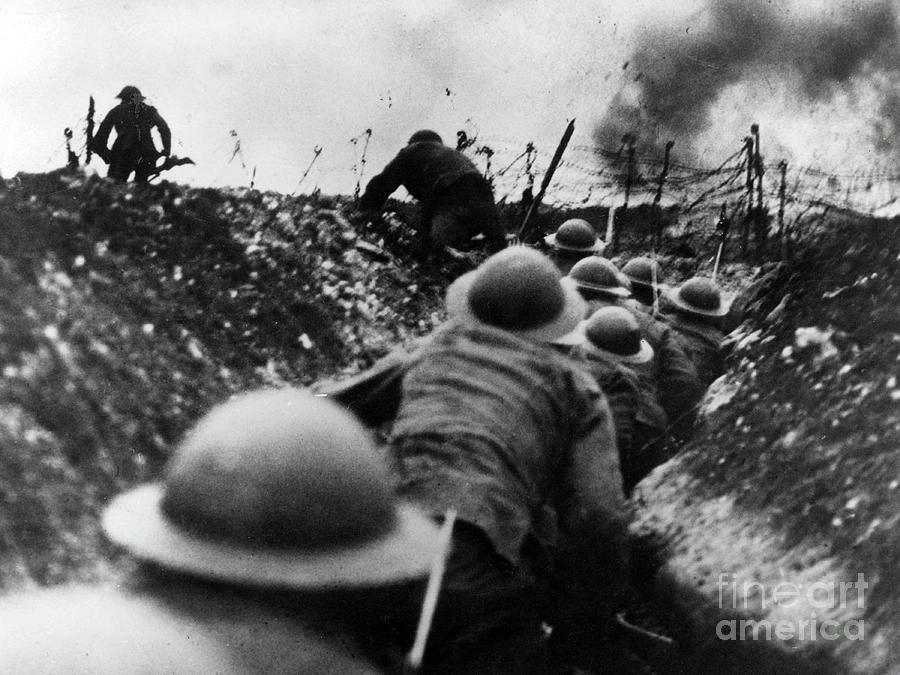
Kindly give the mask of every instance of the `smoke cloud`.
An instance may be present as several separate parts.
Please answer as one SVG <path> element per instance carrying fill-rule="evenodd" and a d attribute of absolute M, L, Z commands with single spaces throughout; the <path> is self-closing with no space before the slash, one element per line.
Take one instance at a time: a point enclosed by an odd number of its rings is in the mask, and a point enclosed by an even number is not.
<path fill-rule="evenodd" d="M 712 124 L 725 89 L 739 83 L 764 79 L 789 80 L 794 99 L 785 102 L 785 115 L 792 114 L 804 103 L 828 103 L 840 92 L 851 96 L 857 86 L 875 87 L 880 117 L 872 120 L 872 146 L 900 161 L 900 112 L 897 107 L 900 87 L 900 48 L 898 44 L 898 5 L 888 0 L 853 4 L 837 11 L 823 8 L 816 14 L 775 7 L 766 0 L 712 0 L 699 16 L 702 25 L 659 28 L 644 33 L 625 68 L 625 82 L 593 135 L 606 148 L 619 147 L 625 134 L 636 136 L 639 150 L 660 152 L 667 139 L 676 139 L 681 157 L 690 156 L 694 140 Z"/>

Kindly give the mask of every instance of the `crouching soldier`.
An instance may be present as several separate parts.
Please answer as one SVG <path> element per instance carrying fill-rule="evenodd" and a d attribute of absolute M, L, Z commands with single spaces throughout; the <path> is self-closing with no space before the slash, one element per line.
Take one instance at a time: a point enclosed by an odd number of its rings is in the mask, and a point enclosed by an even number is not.
<path fill-rule="evenodd" d="M 114 499 L 104 513 L 103 526 L 108 537 L 140 562 L 125 584 L 129 595 L 157 604 L 178 618 L 201 627 L 226 649 L 230 658 L 246 667 L 225 672 L 374 672 L 400 669 L 403 650 L 411 643 L 416 623 L 394 621 L 390 608 L 405 604 L 417 606 L 421 598 L 422 582 L 438 549 L 437 526 L 419 510 L 395 500 L 385 458 L 378 452 L 367 430 L 340 406 L 296 389 L 252 391 L 214 409 L 193 428 L 171 459 L 161 482 L 140 486 Z"/>
<path fill-rule="evenodd" d="M 723 300 L 719 287 L 711 280 L 695 276 L 667 293 L 663 319 L 673 330 L 677 339 L 695 366 L 702 386 L 704 389 L 725 372 L 724 353 L 722 347 L 724 335 L 719 326 L 720 319 L 728 313 L 728 306 Z"/>
<path fill-rule="evenodd" d="M 404 148 L 368 184 L 358 206 L 364 211 L 380 209 L 390 194 L 402 186 L 421 204 L 421 220 L 425 243 L 456 248 L 467 248 L 470 238 L 483 233 L 490 251 L 498 251 L 506 245 L 506 236 L 495 205 L 491 185 L 462 152 L 444 145 L 440 136 L 432 130 L 420 130 L 413 134 Z"/>
<path fill-rule="evenodd" d="M 667 433 L 676 440 L 683 440 L 691 432 L 696 414 L 696 407 L 703 394 L 704 387 L 700 383 L 695 367 L 669 326 L 642 309 L 636 308 L 631 300 L 632 291 L 626 286 L 625 275 L 610 261 L 604 258 L 588 258 L 575 265 L 569 274 L 588 303 L 592 314 L 603 307 L 623 307 L 632 313 L 640 328 L 641 336 L 653 347 L 654 355 L 650 362 L 637 369 L 643 405 L 639 408 L 643 423 L 651 428 L 657 428 L 662 418 L 659 412 L 660 406 L 667 421 Z"/>
<path fill-rule="evenodd" d="M 653 468 L 667 459 L 665 440 L 667 417 L 659 402 L 653 369 L 654 349 L 642 336 L 638 322 L 628 310 L 620 307 L 604 307 L 596 311 L 583 325 L 584 342 L 573 349 L 573 356 L 583 361 L 591 374 L 608 396 L 617 427 L 617 436 L 625 493 L 630 494 L 634 486 Z"/>
<path fill-rule="evenodd" d="M 554 612 L 555 636 L 562 640 L 577 627 L 596 626 L 608 620 L 628 575 L 624 533 L 626 514 L 612 419 L 607 402 L 591 377 L 550 344 L 575 329 L 586 309 L 572 282 L 562 278 L 549 258 L 527 247 L 511 247 L 489 258 L 477 269 L 456 280 L 447 291 L 448 323 L 436 330 L 427 343 L 394 371 L 390 387 L 355 387 L 360 391 L 392 391 L 396 400 L 390 405 L 362 406 L 367 410 L 396 412 L 390 441 L 401 495 L 440 519 L 450 508 L 459 513 L 446 575 L 425 660 L 426 671 L 453 673 L 540 673 L 553 672 L 541 625 L 553 604 L 566 606 L 566 612 Z M 551 565 L 564 559 L 570 564 L 558 596 L 579 597 L 581 606 L 548 598 L 544 592 L 553 577 Z M 341 399 L 348 391 L 335 392 Z"/>
<path fill-rule="evenodd" d="M 622 267 L 622 272 L 630 281 L 634 304 L 630 304 L 628 308 L 640 308 L 651 309 L 658 301 L 658 296 L 662 286 L 661 270 L 657 262 L 649 257 L 641 256 L 632 259 Z"/>

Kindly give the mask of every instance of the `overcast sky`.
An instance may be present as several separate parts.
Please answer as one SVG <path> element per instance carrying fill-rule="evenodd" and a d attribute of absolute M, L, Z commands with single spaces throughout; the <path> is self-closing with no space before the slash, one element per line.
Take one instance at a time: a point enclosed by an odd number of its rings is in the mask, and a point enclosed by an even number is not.
<path fill-rule="evenodd" d="M 349 140 L 372 128 L 366 172 L 369 177 L 419 128 L 433 128 L 452 143 L 457 129 L 475 130 L 485 141 L 519 147 L 532 139 L 550 155 L 569 118 L 578 118 L 574 143 L 589 144 L 617 94 L 626 95 L 638 73 L 623 66 L 648 33 L 674 39 L 704 30 L 711 20 L 703 2 L 629 1 L 536 2 L 532 0 L 383 2 L 339 0 L 318 1 L 134 0 L 0 0 L 0 173 L 7 178 L 17 171 L 46 171 L 65 163 L 62 130 L 69 125 L 82 133 L 89 94 L 96 98 L 98 125 L 124 84 L 135 84 L 167 120 L 173 132 L 173 152 L 193 157 L 198 166 L 174 169 L 171 179 L 205 185 L 246 184 L 255 165 L 257 187 L 291 192 L 319 146 L 324 150 L 300 191 L 319 185 L 328 191 L 352 192 L 355 180 L 352 170 L 361 149 Z M 852 152 L 855 163 L 871 160 L 872 92 L 858 82 L 812 104 L 798 99 L 795 80 L 771 58 L 765 68 L 731 80 L 713 111 L 710 124 L 697 136 L 697 155 L 714 163 L 737 147 L 751 122 L 760 122 L 769 152 L 831 166 Z M 796 2 L 782 11 L 796 17 L 831 11 L 839 3 Z M 229 164 L 235 140 L 230 131 L 237 131 L 247 169 L 236 158 Z M 712 72 L 729 64 L 697 63 Z"/>

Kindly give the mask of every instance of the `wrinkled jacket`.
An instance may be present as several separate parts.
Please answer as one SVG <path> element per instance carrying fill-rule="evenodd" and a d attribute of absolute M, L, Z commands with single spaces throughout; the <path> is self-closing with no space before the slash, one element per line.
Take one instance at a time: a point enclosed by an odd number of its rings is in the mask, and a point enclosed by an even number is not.
<path fill-rule="evenodd" d="M 637 418 L 642 396 L 640 381 L 636 372 L 609 358 L 588 352 L 582 345 L 572 348 L 570 358 L 581 365 L 594 379 L 607 399 L 613 417 L 616 434 L 617 446 L 621 452 L 625 452 L 632 447 L 635 422 Z"/>
<path fill-rule="evenodd" d="M 704 389 L 725 372 L 725 366 L 724 353 L 721 345 L 724 338 L 722 331 L 706 322 L 692 319 L 675 312 L 662 315 L 665 322 L 672 328 L 676 338 L 695 366 L 701 383 Z"/>
<path fill-rule="evenodd" d="M 637 319 L 642 335 L 654 349 L 654 359 L 647 364 L 643 364 L 635 368 L 641 378 L 642 390 L 658 401 L 655 411 L 645 407 L 649 417 L 641 421 L 657 428 L 661 412 L 668 423 L 678 428 L 691 426 L 696 412 L 696 407 L 702 397 L 704 389 L 693 361 L 680 343 L 674 332 L 667 324 L 657 320 L 646 311 L 627 306 Z"/>
<path fill-rule="evenodd" d="M 144 157 L 155 159 L 158 153 L 152 138 L 151 129 L 157 127 L 162 141 L 164 154 L 169 154 L 171 147 L 171 133 L 167 124 L 154 107 L 142 103 L 137 105 L 130 102 L 122 102 L 111 110 L 100 125 L 93 139 L 94 150 L 103 158 L 110 152 L 117 153 L 129 150 L 140 150 Z M 117 135 L 111 151 L 107 150 L 108 137 L 114 128 Z"/>
<path fill-rule="evenodd" d="M 402 399 L 392 432 L 392 449 L 400 478 L 400 494 L 438 515 L 453 507 L 460 517 L 486 532 L 498 553 L 516 565 L 529 534 L 548 544 L 553 534 L 546 517 L 556 511 L 563 533 L 593 551 L 619 549 L 624 532 L 625 508 L 612 416 L 606 400 L 594 382 L 575 363 L 545 345 L 522 339 L 497 328 L 450 323 L 438 330 L 405 371 L 402 384 Z"/>
<path fill-rule="evenodd" d="M 405 146 L 385 167 L 382 172 L 370 180 L 360 201 L 360 208 L 369 210 L 380 208 L 389 196 L 402 185 L 416 199 L 428 206 L 439 193 L 463 176 L 472 175 L 483 178 L 475 166 L 463 153 L 442 144 L 434 142 L 420 142 Z"/>

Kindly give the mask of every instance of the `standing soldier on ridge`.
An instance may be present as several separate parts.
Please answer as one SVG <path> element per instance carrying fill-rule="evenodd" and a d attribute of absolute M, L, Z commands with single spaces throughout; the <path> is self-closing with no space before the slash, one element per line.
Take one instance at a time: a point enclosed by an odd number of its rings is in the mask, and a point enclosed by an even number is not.
<path fill-rule="evenodd" d="M 111 110 L 104 119 L 92 141 L 92 150 L 109 164 L 108 177 L 126 181 L 133 171 L 135 182 L 146 182 L 149 176 L 155 172 L 156 162 L 160 155 L 169 156 L 171 148 L 171 133 L 167 124 L 154 107 L 144 103 L 145 98 L 137 87 L 129 85 L 124 87 L 116 97 L 123 101 Z M 158 129 L 163 148 L 161 152 L 156 149 L 151 133 L 153 127 Z M 106 148 L 110 133 L 114 128 L 117 133 L 111 149 Z"/>

